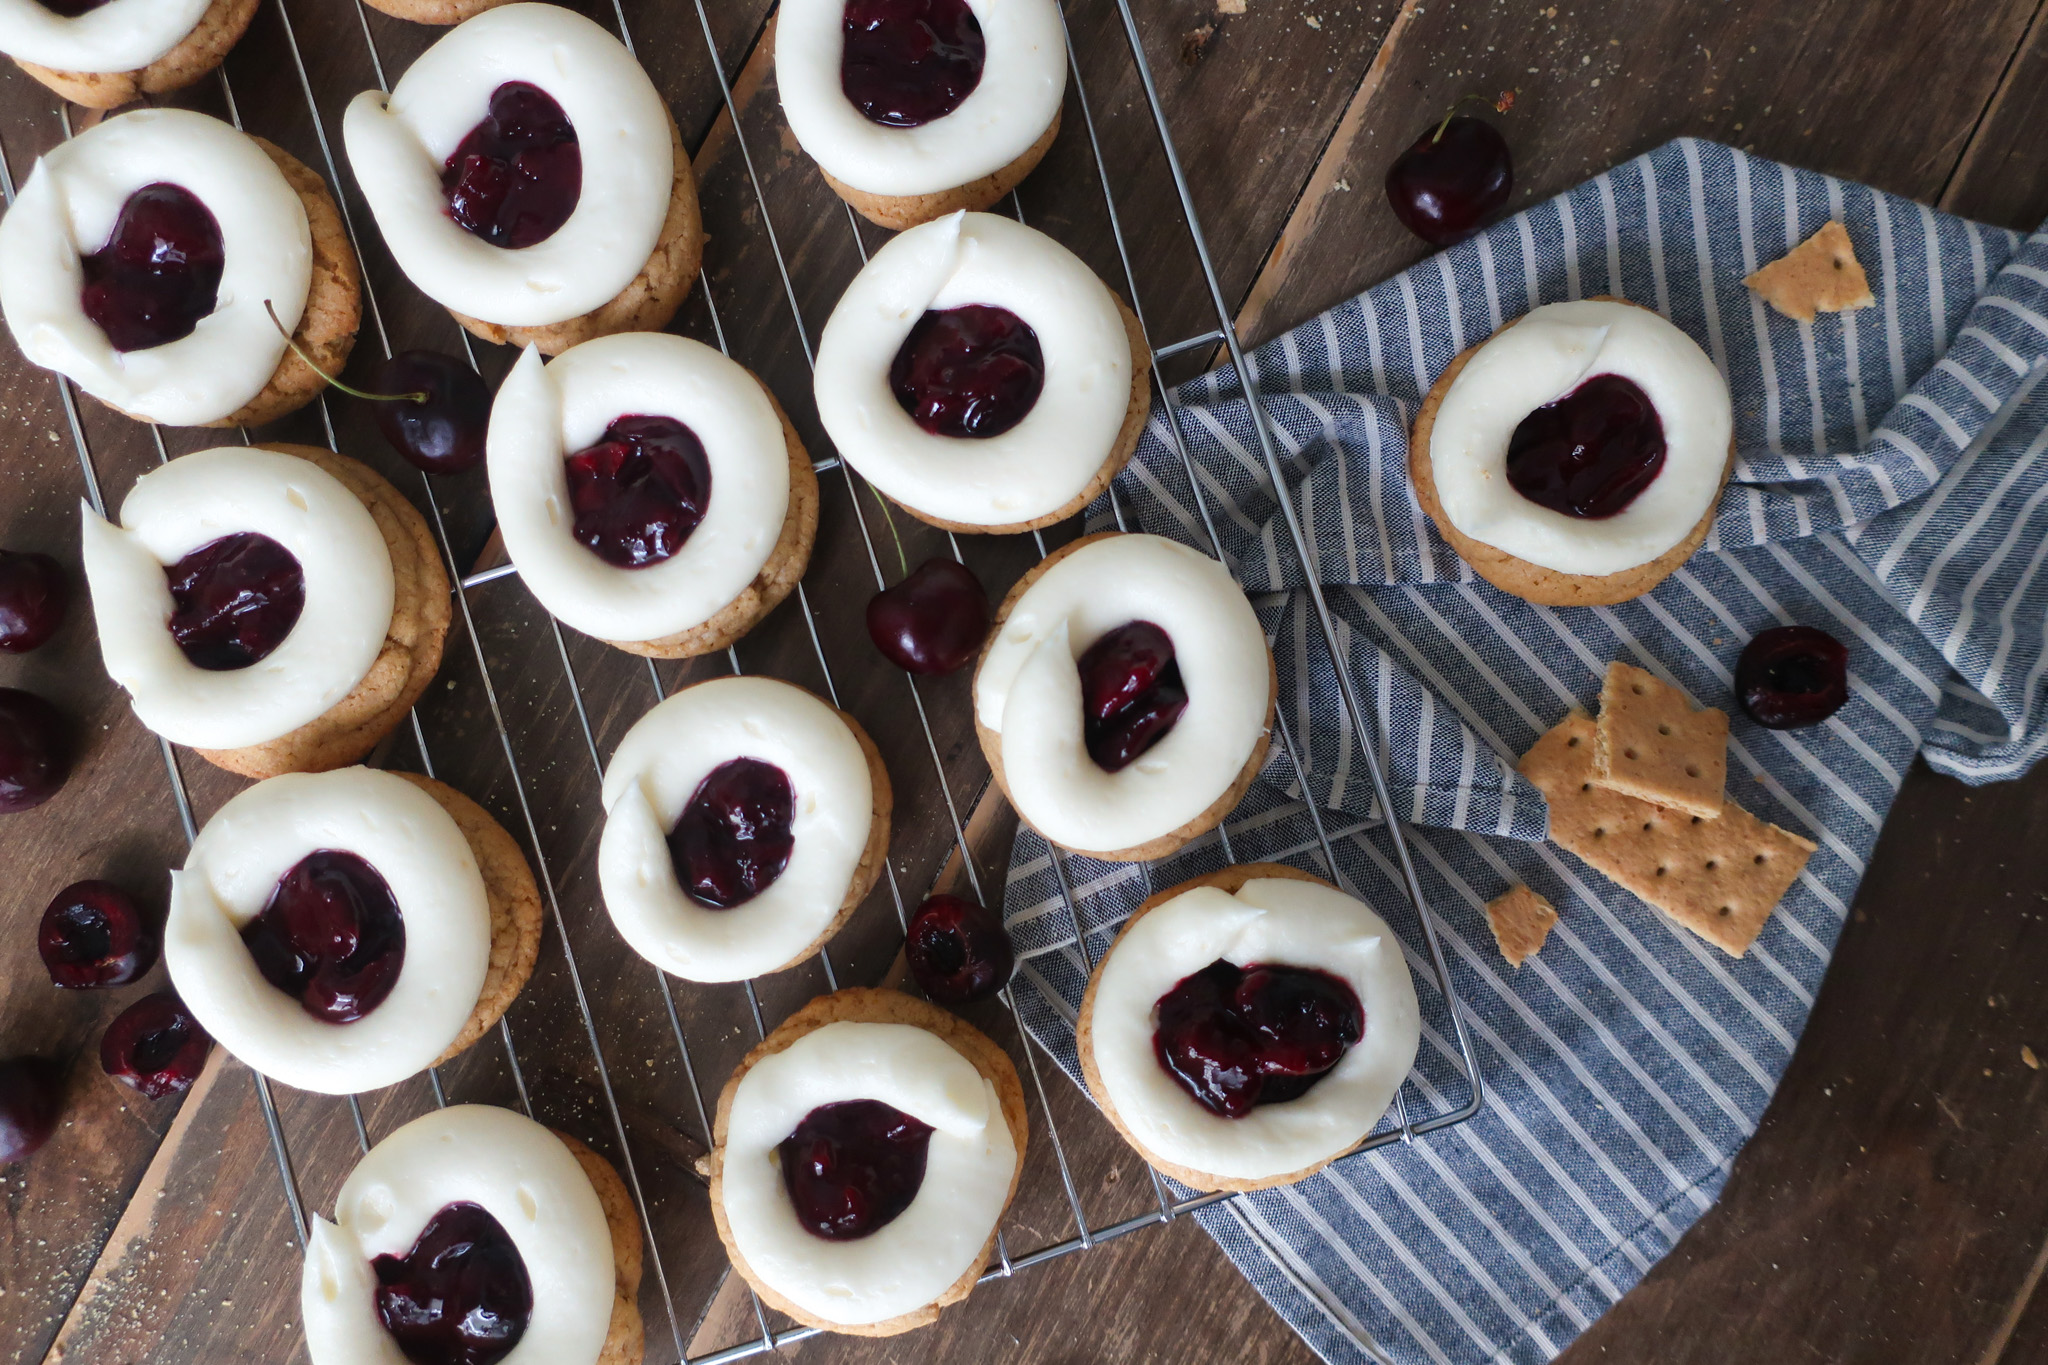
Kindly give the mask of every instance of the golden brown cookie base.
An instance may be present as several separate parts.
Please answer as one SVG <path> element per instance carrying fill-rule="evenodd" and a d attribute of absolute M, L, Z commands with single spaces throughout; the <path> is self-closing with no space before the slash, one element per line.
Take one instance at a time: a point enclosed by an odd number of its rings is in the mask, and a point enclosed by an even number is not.
<path fill-rule="evenodd" d="M 1713 524 L 1721 495 L 1733 468 L 1735 450 L 1733 436 L 1714 499 L 1686 537 L 1656 560 L 1610 575 L 1575 575 L 1545 568 L 1466 536 L 1450 523 L 1438 499 L 1428 452 L 1434 421 L 1445 394 L 1484 341 L 1462 351 L 1428 391 L 1411 428 L 1408 465 L 1418 501 L 1446 541 L 1486 582 L 1535 604 L 1551 606 L 1600 606 L 1629 601 L 1650 591 L 1692 556 L 1704 541 Z M 1641 306 L 1612 296 L 1595 296 L 1595 300 Z M 1517 319 L 1493 335 L 1497 336 L 1522 319 Z"/>
<path fill-rule="evenodd" d="M 1056 112 L 1052 121 L 1036 141 L 1014 160 L 994 172 L 958 187 L 919 195 L 897 196 L 872 194 L 842 182 L 820 167 L 820 174 L 835 193 L 870 222 L 887 229 L 904 230 L 960 210 L 977 211 L 987 209 L 1015 188 L 1038 165 L 1054 141 L 1060 128 L 1060 115 Z"/>
<path fill-rule="evenodd" d="M 426 25 L 447 26 L 457 24 L 509 0 L 365 0 L 371 7 L 397 18 Z"/>
<path fill-rule="evenodd" d="M 613 1166 L 580 1141 L 560 1131 L 550 1129 L 575 1158 L 589 1180 L 602 1206 L 611 1240 L 615 1274 L 615 1295 L 607 1338 L 593 1365 L 638 1365 L 644 1354 L 644 1325 L 637 1306 L 637 1294 L 642 1276 L 643 1256 L 640 1224 L 629 1191 Z"/>
<path fill-rule="evenodd" d="M 673 180 L 669 206 L 656 246 L 638 275 L 610 300 L 589 313 L 557 323 L 533 327 L 503 326 L 448 310 L 461 326 L 484 341 L 521 347 L 531 345 L 551 357 L 583 341 L 623 332 L 662 330 L 673 317 L 698 275 L 705 240 L 693 167 L 671 113 Z"/>
<path fill-rule="evenodd" d="M 689 658 L 726 649 L 745 635 L 788 596 L 803 577 L 814 545 L 819 513 L 820 491 L 811 460 L 786 412 L 767 386 L 754 376 L 782 423 L 789 465 L 790 493 L 784 523 L 776 545 L 754 580 L 732 601 L 699 626 L 657 640 L 637 642 L 607 641 L 621 650 L 652 658 Z"/>
<path fill-rule="evenodd" d="M 1027 1151 L 1028 1123 L 1023 1090 L 1013 1063 L 999 1046 L 967 1022 L 927 1002 L 884 988 L 848 988 L 814 999 L 791 1016 L 746 1055 L 722 1091 L 716 1110 L 713 1151 L 709 1159 L 711 1204 L 717 1232 L 735 1268 L 769 1306 L 800 1323 L 826 1331 L 859 1336 L 893 1336 L 934 1322 L 942 1309 L 965 1299 L 977 1283 L 993 1250 L 999 1228 L 992 1228 L 980 1256 L 955 1283 L 925 1307 L 869 1325 L 839 1325 L 810 1315 L 758 1278 L 736 1247 L 723 1207 L 723 1165 L 731 1108 L 740 1081 L 762 1059 L 782 1051 L 819 1027 L 843 1021 L 906 1024 L 933 1033 L 969 1062 L 995 1088 L 1017 1155 L 1004 1209 L 1015 1195 Z"/>
<path fill-rule="evenodd" d="M 340 480 L 370 511 L 390 553 L 394 579 L 394 614 L 382 649 L 359 684 L 329 711 L 293 731 L 266 743 L 229 750 L 195 749 L 203 759 L 229 771 L 259 779 L 291 772 L 322 772 L 357 762 L 403 720 L 437 670 L 451 613 L 450 584 L 434 540 L 422 515 L 391 485 L 366 465 L 320 448 L 284 443 L 265 443 L 256 447 L 306 459 Z"/>
<path fill-rule="evenodd" d="M 1133 924 L 1156 908 L 1193 889 L 1212 886 L 1233 894 L 1249 881 L 1260 879 L 1283 879 L 1303 881 L 1338 889 L 1330 882 L 1284 864 L 1256 863 L 1229 867 L 1218 872 L 1193 878 L 1152 895 L 1127 919 L 1117 939 L 1095 968 L 1085 992 L 1077 1024 L 1076 1047 L 1089 1092 L 1116 1130 L 1142 1158 L 1162 1174 L 1197 1189 L 1209 1192 L 1227 1191 L 1238 1192 L 1280 1187 L 1309 1177 L 1356 1148 L 1357 1144 L 1303 1169 L 1256 1180 L 1223 1177 L 1173 1163 L 1151 1152 L 1130 1132 L 1113 1105 L 1094 1061 L 1092 1019 L 1097 990 L 1105 966 Z"/>
<path fill-rule="evenodd" d="M 249 26 L 258 6 L 258 0 L 214 0 L 195 26 L 179 43 L 146 67 L 123 73 L 70 72 L 44 67 L 16 59 L 16 65 L 67 101 L 90 108 L 112 109 L 147 96 L 162 94 L 187 87 L 214 71 Z"/>
<path fill-rule="evenodd" d="M 1059 844 L 1069 851 L 1107 861 L 1152 861 L 1166 856 L 1216 827 L 1243 798 L 1263 766 L 1270 747 L 1277 700 L 1277 667 L 1268 647 L 1269 695 L 1264 733 L 1229 788 L 1203 812 L 1179 828 L 1133 848 L 1104 851 Z M 1055 551 L 1020 578 L 1000 604 L 975 669 L 977 677 L 1012 610 L 1025 593 L 1051 567 L 1088 544 L 1126 533 L 1111 531 L 1083 536 Z M 1015 808 L 1003 771 L 1000 733 L 987 728 L 976 713 L 975 726 L 981 748 L 996 785 Z M 1028 826 L 1031 822 L 1020 809 L 1019 816 Z"/>

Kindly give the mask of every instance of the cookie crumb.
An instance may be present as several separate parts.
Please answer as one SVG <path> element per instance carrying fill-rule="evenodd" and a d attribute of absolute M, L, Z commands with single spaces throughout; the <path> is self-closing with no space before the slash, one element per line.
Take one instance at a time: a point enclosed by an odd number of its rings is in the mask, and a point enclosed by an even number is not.
<path fill-rule="evenodd" d="M 1784 316 L 1800 322 L 1812 322 L 1818 312 L 1836 313 L 1870 307 L 1876 302 L 1844 224 L 1832 220 L 1790 252 L 1746 277 L 1746 285 Z"/>
<path fill-rule="evenodd" d="M 1217 0 L 1216 8 L 1218 13 L 1224 15 L 1237 15 L 1246 13 L 1247 7 L 1247 0 Z"/>
<path fill-rule="evenodd" d="M 1503 956 L 1516 969 L 1540 950 L 1559 917 L 1551 903 L 1525 885 L 1518 884 L 1485 905 L 1488 922 Z"/>
<path fill-rule="evenodd" d="M 1214 24 L 1203 24 L 1184 35 L 1181 46 L 1180 59 L 1184 66 L 1192 67 L 1198 64 L 1205 48 L 1215 31 Z"/>
<path fill-rule="evenodd" d="M 2023 1044 L 2020 1049 L 2021 1061 L 2031 1070 L 2040 1070 L 2040 1061 L 2029 1045 Z"/>

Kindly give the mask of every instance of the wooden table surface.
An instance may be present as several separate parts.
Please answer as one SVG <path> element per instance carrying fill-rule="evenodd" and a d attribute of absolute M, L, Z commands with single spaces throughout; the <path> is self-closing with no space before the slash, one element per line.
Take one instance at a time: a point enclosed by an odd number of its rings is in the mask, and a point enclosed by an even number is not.
<path fill-rule="evenodd" d="M 1461 92 L 1520 88 L 1507 129 L 1522 205 L 1679 134 L 1701 134 L 2020 229 L 2048 218 L 2048 0 L 1300 0 L 1252 0 L 1224 15 L 1213 0 L 1143 0 L 1134 6 L 1230 303 L 1248 340 L 1264 339 L 1426 254 L 1393 220 L 1379 187 L 1388 160 Z M 2048 1050 L 2048 777 L 1973 791 L 1916 767 L 1890 820 L 1789 1075 L 1720 1201 L 1649 1278 L 1567 1352 L 1570 1360 L 2048 1361 L 2048 1077 L 2022 1058 Z M 108 875 L 161 902 L 185 841 L 157 749 L 104 676 L 84 609 L 51 646 L 0 664 L 0 681 L 52 695 L 79 719 L 85 753 L 69 788 L 41 809 L 4 818 L 0 1032 L 6 1051 L 51 1054 L 69 1063 L 68 1121 L 41 1155 L 0 1173 L 0 1359 L 111 1362 L 301 1361 L 297 1249 L 248 1070 L 219 1052 L 183 1103 L 143 1101 L 99 1073 L 99 1031 L 138 992 L 53 993 L 29 945 L 44 901 L 73 878 Z M 476 645 L 458 628 L 419 721 L 437 770 L 537 843 L 559 903 L 536 976 L 508 1018 L 538 1116 L 621 1157 L 569 976 L 573 949 L 660 1249 L 674 1324 L 654 1275 L 643 1293 L 650 1363 L 737 1342 L 755 1332 L 746 1299 L 729 1285 L 692 1164 L 704 1133 L 653 973 L 610 931 L 592 883 L 596 775 L 562 667 L 573 664 L 602 755 L 653 699 L 641 664 L 573 635 L 563 651 L 515 579 L 471 590 Z M 794 1349 L 815 1361 L 1312 1360 L 1312 1356 L 1185 1219 L 987 1286 L 933 1329 L 887 1342 L 818 1338 Z M 811 620 L 843 700 L 879 740 L 899 791 L 894 863 L 906 895 L 962 879 L 934 757 L 959 800 L 984 884 L 999 885 L 1012 825 L 987 788 L 958 677 L 920 688 L 936 734 L 928 747 L 903 678 L 872 656 L 858 614 L 873 582 L 858 517 L 894 560 L 876 505 L 831 473 L 809 585 Z M 734 355 L 761 372 L 820 451 L 801 345 L 694 12 L 683 0 L 623 0 L 638 53 L 673 106 L 704 186 L 710 284 Z M 1155 343 L 1203 330 L 1206 308 L 1112 5 L 1072 0 L 1067 7 Z M 861 260 L 847 217 L 781 126 L 770 65 L 772 0 L 715 0 L 712 26 L 810 337 Z M 269 0 L 225 69 L 242 118 L 316 168 L 347 98 L 377 77 L 352 0 Z M 80 467 L 56 386 L 0 341 L 0 544 L 52 551 L 76 571 Z M 1070 90 L 1066 129 L 1020 197 L 1025 215 L 1121 281 L 1092 159 Z M 1143 1170 L 1064 1079 L 1047 1087 L 1092 1222 L 1148 1208 Z M 281 1117 L 310 1205 L 326 1209 L 357 1148 L 344 1102 L 279 1090 Z M 741 994 L 678 984 L 674 998 L 711 1093 L 753 1037 Z M 393 345 L 453 347 L 453 324 L 405 283 L 369 230 L 364 265 Z M 65 131 L 53 98 L 12 71 L 0 77 L 0 147 L 16 181 Z M 147 429 L 84 402 L 83 431 L 110 504 L 159 457 Z M 825 685 L 800 608 L 791 602 L 739 646 L 746 669 Z M 884 980 L 901 937 L 884 891 L 833 946 L 842 982 Z M 1018 1249 L 1073 1235 L 1042 1139 L 1008 1228 Z M 432 486 L 462 563 L 491 561 L 486 486 L 478 473 Z M 505 1051 L 486 1043 L 442 1071 L 453 1098 L 513 1102 Z M 334 405 L 340 446 L 424 496 L 354 403 Z M 435 34 L 373 13 L 366 28 L 393 77 Z M 432 1104 L 418 1080 L 363 1100 L 373 1139 Z M 1006 587 L 1034 555 L 1027 539 L 968 546 L 991 589 Z M 760 1001 L 771 1022 L 823 986 L 814 965 L 768 982 Z M 243 785 L 180 753 L 200 820 Z M 517 780 L 495 735 L 480 658 L 514 738 Z M 285 32 L 294 26 L 322 123 L 310 117 Z M 311 412 L 258 436 L 321 441 Z M 177 101 L 225 114 L 224 88 L 209 81 Z M 171 455 L 216 443 L 203 432 L 167 430 Z M 352 375 L 381 354 L 376 326 L 366 323 Z M 676 326 L 711 336 L 701 291 Z M 937 543 L 899 518 L 913 563 Z M 410 736 L 378 761 L 419 767 Z M 722 667 L 663 667 L 669 685 Z M 981 1020 L 1019 1051 L 997 1013 Z"/>

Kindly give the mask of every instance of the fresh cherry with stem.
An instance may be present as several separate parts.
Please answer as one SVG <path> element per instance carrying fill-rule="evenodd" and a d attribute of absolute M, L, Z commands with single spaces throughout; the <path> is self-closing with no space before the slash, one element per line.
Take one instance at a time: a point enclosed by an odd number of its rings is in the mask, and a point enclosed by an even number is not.
<path fill-rule="evenodd" d="M 68 603 L 69 590 L 59 563 L 47 554 L 0 550 L 0 652 L 27 653 L 48 641 L 61 626 Z"/>
<path fill-rule="evenodd" d="M 1386 176 L 1386 193 L 1395 214 L 1409 230 L 1435 247 L 1448 247 L 1473 234 L 1483 221 L 1507 202 L 1513 187 L 1512 159 L 1505 140 L 1495 126 L 1483 119 L 1457 114 L 1458 107 L 1468 101 L 1490 102 L 1497 112 L 1506 113 L 1513 105 L 1515 92 L 1510 90 L 1489 101 L 1484 96 L 1468 95 L 1455 102 L 1442 120 L 1395 159 Z"/>
<path fill-rule="evenodd" d="M 992 616 L 987 594 L 971 569 L 948 556 L 932 556 L 901 580 L 873 597 L 866 608 L 866 624 L 873 643 L 886 658 L 910 673 L 930 675 L 951 673 L 975 659 L 986 637 Z"/>

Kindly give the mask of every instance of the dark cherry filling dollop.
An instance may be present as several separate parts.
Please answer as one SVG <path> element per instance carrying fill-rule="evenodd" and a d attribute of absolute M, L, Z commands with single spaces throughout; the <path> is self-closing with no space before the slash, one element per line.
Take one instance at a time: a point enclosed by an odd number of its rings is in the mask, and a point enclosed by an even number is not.
<path fill-rule="evenodd" d="M 1153 746 L 1174 727 L 1188 703 L 1171 639 L 1161 627 L 1147 621 L 1133 621 L 1110 631 L 1091 644 L 1077 662 L 1082 684 L 1084 742 L 1093 761 L 1107 772 L 1118 772 Z"/>
<path fill-rule="evenodd" d="M 261 534 L 243 531 L 201 545 L 165 570 L 174 608 L 167 626 L 179 647 L 195 666 L 212 672 L 246 668 L 264 659 L 283 643 L 296 624 L 304 606 L 304 577 L 299 561 L 280 544 Z"/>
<path fill-rule="evenodd" d="M 1242 966 L 1220 959 L 1180 982 L 1157 1002 L 1154 1047 L 1159 1063 L 1200 1105 L 1225 1118 L 1241 1118 L 1257 1106 L 1295 1100 L 1314 1086 L 1365 1035 L 1365 1013 L 1355 993 L 1343 979 L 1315 969 L 1263 964 Z"/>
<path fill-rule="evenodd" d="M 309 1015 L 324 1022 L 343 1024 L 362 1018 L 381 1004 L 395 986 L 404 960 L 406 929 L 390 887 L 372 865 L 353 853 L 321 849 L 304 857 L 281 878 L 264 910 L 243 928 L 241 937 L 263 977 L 278 989 L 298 1000 Z"/>
<path fill-rule="evenodd" d="M 666 416 L 626 415 L 614 420 L 596 444 L 566 457 L 566 470 L 573 515 L 573 537 L 605 562 L 619 568 L 636 569 L 660 563 L 677 554 L 705 516 L 711 494 L 711 471 L 703 444 L 686 425 Z"/>
<path fill-rule="evenodd" d="M 980 25 L 964 0 L 849 0 L 845 7 L 841 78 L 844 95 L 868 120 L 886 127 L 909 128 L 932 122 L 956 110 L 980 83 L 985 61 L 985 43 Z"/>
<path fill-rule="evenodd" d="M 698 785 L 667 841 L 681 888 L 692 901 L 712 909 L 736 908 L 766 891 L 785 870 L 793 848 L 794 791 L 786 773 L 775 765 L 751 758 L 738 758 L 717 767 Z"/>
<path fill-rule="evenodd" d="M 1561 514 L 1583 519 L 1608 518 L 1626 509 L 1662 471 L 1667 449 L 1663 426 L 1653 403 L 1636 384 L 1618 375 L 1606 374 L 1590 378 L 1568 395 L 1531 412 L 1516 428 L 1509 443 L 1506 466 L 1508 482 L 1525 498 Z"/>
<path fill-rule="evenodd" d="M 1833 715 L 1848 699 L 1847 648 L 1827 632 L 1810 626 L 1783 626 L 1760 631 L 1741 652 L 1736 669 L 1736 691 L 1744 711 L 1762 727 L 1782 730 L 1816 725 Z"/>
<path fill-rule="evenodd" d="M 534 1304 L 530 1278 L 518 1249 L 497 1219 L 479 1204 L 462 1201 L 444 1206 L 431 1218 L 406 1256 L 380 1255 L 371 1262 L 377 1281 L 375 1296 L 379 1317 L 407 1360 L 417 1365 L 494 1365 L 514 1350 L 528 1328 Z"/>
<path fill-rule="evenodd" d="M 1007 432 L 1024 420 L 1038 400 L 1044 383 L 1044 361 L 1037 335 L 1026 322 L 1006 308 L 975 304 L 941 311 L 925 311 L 896 353 L 890 372 L 890 386 L 900 406 L 923 430 L 944 437 L 986 439 Z"/>
<path fill-rule="evenodd" d="M 854 1100 L 823 1105 L 810 1111 L 778 1148 L 784 1183 L 799 1221 L 806 1231 L 826 1240 L 845 1241 L 872 1235 L 900 1215 L 913 1202 L 924 1177 L 932 1127 L 879 1100 Z"/>
<path fill-rule="evenodd" d="M 123 205 L 108 241 L 97 251 L 80 259 L 85 283 L 80 297 L 84 313 L 104 332 L 115 349 L 125 353 L 162 345 L 188 336 L 215 307 L 224 263 L 223 239 L 216 218 L 198 198 L 178 185 L 155 183 L 134 191 Z"/>
<path fill-rule="evenodd" d="M 446 162 L 441 179 L 450 217 L 460 226 L 495 246 L 511 249 L 530 247 L 552 236 L 572 216 L 580 197 L 582 167 L 577 132 L 559 104 L 542 89 L 524 81 L 502 83 L 491 95 L 488 115 L 463 138 Z"/>

